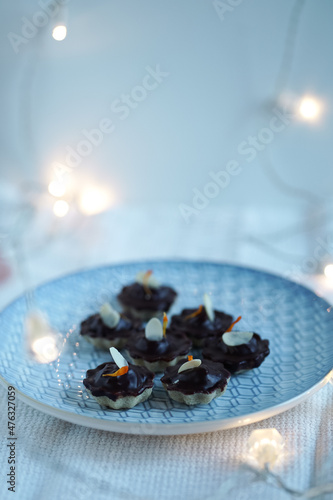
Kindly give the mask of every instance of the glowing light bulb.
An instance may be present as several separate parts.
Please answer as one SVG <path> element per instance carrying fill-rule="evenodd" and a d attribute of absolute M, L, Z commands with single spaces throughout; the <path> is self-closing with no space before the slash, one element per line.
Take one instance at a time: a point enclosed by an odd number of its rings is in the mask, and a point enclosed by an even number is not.
<path fill-rule="evenodd" d="M 256 430 L 252 432 L 248 441 L 248 446 L 249 456 L 256 461 L 259 466 L 263 468 L 267 465 L 273 466 L 281 455 L 284 444 L 284 441 L 281 435 L 274 427 L 270 429 L 264 429 Z"/>
<path fill-rule="evenodd" d="M 67 34 L 67 27 L 64 25 L 58 25 L 54 27 L 52 31 L 52 37 L 57 41 L 62 41 L 66 38 Z"/>
<path fill-rule="evenodd" d="M 303 119 L 311 121 L 316 119 L 319 115 L 321 110 L 321 106 L 318 100 L 315 99 L 310 97 L 304 97 L 301 102 L 299 108 L 299 112 L 301 116 Z"/>
<path fill-rule="evenodd" d="M 50 194 L 56 197 L 60 197 L 64 195 L 66 191 L 66 187 L 64 184 L 64 183 L 57 181 L 51 181 L 48 186 L 48 190 Z"/>
<path fill-rule="evenodd" d="M 327 279 L 332 280 L 333 282 L 333 264 L 327 264 L 324 269 L 324 273 Z"/>
<path fill-rule="evenodd" d="M 56 339 L 52 336 L 45 336 L 34 341 L 31 346 L 31 349 L 35 356 L 36 361 L 43 363 L 48 363 L 53 361 L 59 356 L 59 351 L 57 346 Z"/>
<path fill-rule="evenodd" d="M 82 190 L 79 199 L 79 207 L 82 213 L 86 215 L 91 215 L 95 214 L 100 213 L 108 209 L 111 205 L 112 200 L 110 194 L 107 190 L 97 187 L 90 187 Z"/>
<path fill-rule="evenodd" d="M 53 210 L 54 214 L 58 217 L 63 217 L 68 213 L 69 209 L 69 205 L 66 201 L 62 200 L 59 200 L 55 202 L 53 206 Z"/>

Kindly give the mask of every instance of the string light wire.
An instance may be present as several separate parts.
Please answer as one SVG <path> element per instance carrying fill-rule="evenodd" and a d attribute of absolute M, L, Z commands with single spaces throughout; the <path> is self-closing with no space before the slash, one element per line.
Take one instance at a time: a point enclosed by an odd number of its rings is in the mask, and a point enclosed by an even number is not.
<path fill-rule="evenodd" d="M 302 14 L 305 6 L 306 0 L 295 0 L 293 7 L 292 7 L 285 38 L 283 54 L 275 83 L 275 95 L 279 97 L 284 90 L 288 83 L 295 55 L 295 50 L 299 28 Z"/>
<path fill-rule="evenodd" d="M 259 165 L 270 182 L 281 192 L 288 196 L 302 200 L 307 204 L 308 208 L 306 214 L 311 214 L 310 220 L 307 215 L 300 223 L 293 224 L 270 234 L 265 234 L 258 237 L 248 235 L 244 238 L 253 245 L 260 246 L 262 250 L 274 255 L 281 260 L 287 262 L 295 262 L 300 259 L 304 259 L 308 256 L 299 256 L 285 252 L 274 247 L 274 243 L 279 243 L 285 239 L 299 234 L 303 234 L 325 226 L 328 219 L 328 202 L 332 201 L 331 197 L 324 195 L 318 195 L 306 189 L 294 186 L 287 182 L 278 172 L 269 156 L 269 147 L 259 155 Z M 306 2 L 306 0 L 295 0 L 293 7 L 292 7 L 285 38 L 283 54 L 274 87 L 274 95 L 272 101 L 277 106 L 288 84 L 295 56 L 295 52 L 299 31 L 301 19 Z"/>

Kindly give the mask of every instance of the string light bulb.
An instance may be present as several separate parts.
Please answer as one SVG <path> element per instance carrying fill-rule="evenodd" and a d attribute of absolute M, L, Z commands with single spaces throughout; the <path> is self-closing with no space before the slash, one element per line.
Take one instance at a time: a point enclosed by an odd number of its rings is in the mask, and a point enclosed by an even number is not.
<path fill-rule="evenodd" d="M 67 27 L 64 25 L 58 25 L 54 27 L 52 31 L 52 36 L 54 40 L 58 41 L 62 41 L 66 38 L 67 34 Z"/>
<path fill-rule="evenodd" d="M 274 428 L 269 428 L 267 429 L 259 429 L 252 432 L 248 441 L 248 449 L 249 457 L 255 460 L 261 469 L 267 466 L 273 467 L 277 460 L 281 456 L 284 445 L 284 440 L 280 433 Z"/>
<path fill-rule="evenodd" d="M 35 360 L 40 363 L 49 363 L 55 360 L 59 354 L 58 337 L 57 333 L 53 330 L 44 314 L 40 310 L 35 310 L 28 313 L 25 319 L 25 329 L 26 341 L 30 352 L 32 353 Z"/>
<path fill-rule="evenodd" d="M 52 32 L 52 36 L 54 40 L 58 41 L 62 41 L 66 38 L 67 34 L 68 18 L 68 10 L 66 5 L 58 5 L 59 10 L 58 10 L 57 14 L 54 18 Z"/>
<path fill-rule="evenodd" d="M 58 357 L 59 353 L 59 348 L 58 350 L 56 339 L 51 335 L 49 335 L 35 340 L 31 345 L 31 349 L 34 355 L 36 361 L 43 364 L 48 363 L 54 361 Z"/>
<path fill-rule="evenodd" d="M 63 182 L 55 181 L 51 181 L 48 186 L 48 190 L 51 195 L 55 197 L 62 197 L 66 192 L 66 187 L 64 183 Z"/>
<path fill-rule="evenodd" d="M 333 264 L 327 264 L 324 269 L 324 273 L 327 279 L 333 281 Z"/>
<path fill-rule="evenodd" d="M 92 187 L 83 188 L 80 194 L 78 202 L 79 207 L 81 212 L 86 215 L 92 215 L 97 214 L 103 212 L 108 209 L 111 205 L 112 200 L 109 191 L 105 189 L 98 187 Z"/>
<path fill-rule="evenodd" d="M 53 208 L 53 213 L 58 217 L 63 217 L 68 213 L 69 209 L 69 204 L 64 200 L 58 200 L 54 203 Z"/>
<path fill-rule="evenodd" d="M 304 97 L 301 101 L 299 105 L 299 113 L 302 119 L 308 121 L 312 121 L 316 120 L 319 116 L 321 111 L 321 105 L 318 99 L 316 99 L 312 97 Z"/>

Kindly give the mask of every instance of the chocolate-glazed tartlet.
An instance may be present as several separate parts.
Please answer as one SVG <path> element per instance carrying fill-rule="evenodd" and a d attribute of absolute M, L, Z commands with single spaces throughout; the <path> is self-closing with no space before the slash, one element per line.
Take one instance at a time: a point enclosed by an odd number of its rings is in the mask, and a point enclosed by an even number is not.
<path fill-rule="evenodd" d="M 269 341 L 261 338 L 257 333 L 251 332 L 239 332 L 230 330 L 229 340 L 233 336 L 237 336 L 238 340 L 234 342 L 231 339 L 231 345 L 224 333 L 219 339 L 208 339 L 202 352 L 203 358 L 218 362 L 223 363 L 227 370 L 234 374 L 238 373 L 258 367 L 270 353 L 269 346 Z"/>
<path fill-rule="evenodd" d="M 188 360 L 186 358 L 181 360 L 174 366 L 167 368 L 161 380 L 170 397 L 176 401 L 189 405 L 198 404 L 207 404 L 213 399 L 222 395 L 225 391 L 231 374 L 225 369 L 221 363 L 217 363 L 209 360 Z"/>
<path fill-rule="evenodd" d="M 96 399 L 99 404 L 115 409 L 130 408 L 147 399 L 151 395 L 153 384 L 154 374 L 144 367 L 136 366 L 129 364 L 125 361 L 124 366 L 119 369 L 119 364 L 112 362 L 107 362 L 100 365 L 97 368 L 87 371 L 86 376 L 83 383 L 88 393 Z"/>
<path fill-rule="evenodd" d="M 171 366 L 175 364 L 189 352 L 192 346 L 191 341 L 182 333 L 167 329 L 165 324 L 167 320 L 164 320 L 165 327 L 163 332 L 161 323 L 157 318 L 153 318 L 147 325 L 145 331 L 142 331 L 130 340 L 125 347 L 131 359 L 136 365 L 145 366 L 154 372 L 163 372 L 167 366 Z"/>
<path fill-rule="evenodd" d="M 213 310 L 211 304 L 209 296 L 205 294 L 204 298 L 205 306 L 200 305 L 198 309 L 183 309 L 181 313 L 172 317 L 171 324 L 171 328 L 187 335 L 192 342 L 194 347 L 202 347 L 208 337 L 220 337 L 223 332 L 229 327 L 233 320 L 233 316 L 217 310 Z"/>
<path fill-rule="evenodd" d="M 161 317 L 163 313 L 168 311 L 175 300 L 177 294 L 175 290 L 168 286 L 161 286 L 152 276 L 152 271 L 148 271 L 145 273 L 137 273 L 136 282 L 123 288 L 117 297 L 125 313 L 133 317 L 146 321 L 154 317 Z"/>
<path fill-rule="evenodd" d="M 111 347 L 115 347 L 119 349 L 123 348 L 130 337 L 138 331 L 141 326 L 141 322 L 131 320 L 113 310 L 108 304 L 104 304 L 101 309 L 100 313 L 97 313 L 90 316 L 81 323 L 80 333 L 83 338 L 98 348 L 107 349 Z"/>

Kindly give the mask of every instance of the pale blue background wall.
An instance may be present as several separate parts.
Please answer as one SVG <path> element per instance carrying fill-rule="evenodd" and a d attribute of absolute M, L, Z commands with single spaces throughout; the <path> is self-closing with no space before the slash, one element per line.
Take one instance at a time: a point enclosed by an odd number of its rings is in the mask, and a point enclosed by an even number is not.
<path fill-rule="evenodd" d="M 191 203 L 193 187 L 202 189 L 209 180 L 208 171 L 223 169 L 229 159 L 237 159 L 244 169 L 211 204 L 224 206 L 244 204 L 253 207 L 298 205 L 300 201 L 282 191 L 268 178 L 262 165 L 264 153 L 250 163 L 236 151 L 239 144 L 268 124 L 272 116 L 269 104 L 267 114 L 264 109 L 273 92 L 284 48 L 287 27 L 293 2 L 289 0 L 244 0 L 221 21 L 210 0 L 141 0 L 104 1 L 73 0 L 69 2 L 68 35 L 64 42 L 54 42 L 47 26 L 15 53 L 7 37 L 8 32 L 21 33 L 23 15 L 30 19 L 40 8 L 36 1 L 1 2 L 0 26 L 2 35 L 0 56 L 1 68 L 0 98 L 1 104 L 0 164 L 2 177 L 11 180 L 25 177 L 48 183 L 52 174 L 52 161 L 65 161 L 66 146 L 75 147 L 83 138 L 82 129 L 93 129 L 104 116 L 114 120 L 115 130 L 75 169 L 75 176 L 92 178 L 109 185 L 116 195 L 117 202 L 143 203 L 148 202 Z M 333 39 L 332 28 L 333 3 L 329 0 L 308 0 L 301 15 L 292 68 L 286 90 L 297 98 L 309 93 L 318 97 L 325 105 L 321 120 L 316 124 L 294 121 L 272 141 L 267 150 L 281 177 L 292 185 L 329 197 L 333 180 L 331 139 L 333 127 L 332 114 Z M 128 93 L 143 80 L 147 65 L 154 67 L 158 64 L 169 76 L 124 120 L 110 110 L 111 103 L 123 93 Z M 30 79 L 29 74 L 35 67 L 35 72 Z"/>

